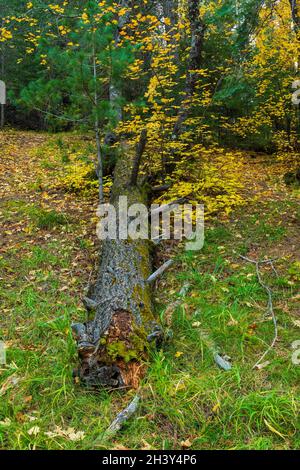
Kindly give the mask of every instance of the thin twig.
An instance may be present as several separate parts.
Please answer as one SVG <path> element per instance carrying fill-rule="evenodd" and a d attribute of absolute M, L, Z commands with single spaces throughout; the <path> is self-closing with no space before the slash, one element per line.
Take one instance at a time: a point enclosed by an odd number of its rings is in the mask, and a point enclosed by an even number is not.
<path fill-rule="evenodd" d="M 226 371 L 228 371 L 232 369 L 232 366 L 230 362 L 219 355 L 221 354 L 215 353 L 214 354 L 214 360 L 217 365 L 222 369 Z"/>
<path fill-rule="evenodd" d="M 91 286 L 91 281 L 94 271 L 94 270 L 93 268 L 90 272 L 87 285 L 85 289 L 85 293 L 88 294 L 90 290 Z"/>
<path fill-rule="evenodd" d="M 272 259 L 270 262 L 270 265 L 276 277 L 279 278 L 279 275 L 274 265 Z"/>
<path fill-rule="evenodd" d="M 278 328 L 277 321 L 273 306 L 273 302 L 272 291 L 269 286 L 264 283 L 260 270 L 260 265 L 264 264 L 265 265 L 267 264 L 271 266 L 274 273 L 278 276 L 278 274 L 273 264 L 274 260 L 270 259 L 268 260 L 258 261 L 239 255 L 239 257 L 248 262 L 254 264 L 256 268 L 256 272 L 259 284 L 263 287 L 267 293 L 268 297 L 267 309 L 266 313 L 271 316 L 274 326 L 274 337 L 272 343 L 261 357 L 252 368 L 255 369 L 259 366 L 266 356 L 274 347 L 277 341 L 278 337 Z"/>
<path fill-rule="evenodd" d="M 102 437 L 103 442 L 104 441 L 108 438 L 112 438 L 123 426 L 131 417 L 131 416 L 137 412 L 138 406 L 140 402 L 140 396 L 136 395 L 126 408 L 118 414 L 114 421 L 112 422 Z M 95 441 L 95 445 L 99 444 L 99 442 L 101 439 L 100 437 Z"/>
<path fill-rule="evenodd" d="M 153 282 L 166 271 L 169 267 L 173 265 L 174 261 L 174 260 L 171 259 L 166 262 L 157 270 L 151 275 L 149 277 L 147 280 L 147 283 L 151 283 Z"/>
<path fill-rule="evenodd" d="M 34 109 L 41 113 L 45 115 L 48 115 L 56 118 L 57 119 L 58 119 L 70 122 L 86 122 L 87 120 L 87 118 L 76 119 L 66 116 L 57 114 L 47 111 L 41 109 L 37 107 L 33 107 L 33 109 Z"/>
<path fill-rule="evenodd" d="M 151 188 L 151 192 L 154 193 L 162 192 L 167 190 L 170 189 L 171 185 L 172 184 L 164 184 L 166 185 L 155 186 Z"/>

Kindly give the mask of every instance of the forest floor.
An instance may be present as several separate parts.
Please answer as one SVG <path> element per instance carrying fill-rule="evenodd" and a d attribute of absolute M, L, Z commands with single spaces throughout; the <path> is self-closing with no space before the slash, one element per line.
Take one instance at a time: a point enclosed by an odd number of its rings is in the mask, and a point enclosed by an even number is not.
<path fill-rule="evenodd" d="M 300 447 L 299 404 L 300 365 L 295 363 L 300 354 L 293 350 L 293 343 L 300 340 L 300 229 L 299 190 L 287 188 L 282 181 L 280 163 L 267 155 L 245 156 L 241 175 L 245 204 L 223 220 L 213 219 L 207 223 L 204 248 L 199 252 L 187 252 L 171 243 L 159 249 L 156 261 L 158 265 L 168 256 L 176 256 L 177 265 L 158 282 L 154 297 L 157 313 L 173 338 L 152 354 L 147 374 L 139 392 L 142 398 L 138 412 L 114 438 L 104 441 L 103 434 L 118 412 L 124 408 L 136 392 L 90 392 L 72 380 L 72 371 L 77 362 L 75 345 L 70 330 L 70 322 L 86 318 L 80 299 L 96 272 L 99 244 L 95 234 L 97 198 L 65 191 L 58 184 L 63 165 L 68 165 L 68 149 L 87 158 L 89 144 L 76 135 L 55 135 L 8 131 L 0 133 L 0 210 L 1 230 L 0 253 L 0 337 L 6 344 L 7 362 L 0 370 L 0 448 L 12 449 L 295 449 Z M 274 347 L 263 360 L 263 368 L 252 368 L 268 348 L 275 334 L 272 318 L 266 314 L 267 292 L 258 281 L 254 265 L 242 259 L 239 254 L 257 260 L 274 259 L 274 264 L 261 264 L 262 279 L 270 287 L 278 326 L 278 338 Z M 213 362 L 215 349 L 233 364 L 230 371 L 223 371 Z"/>

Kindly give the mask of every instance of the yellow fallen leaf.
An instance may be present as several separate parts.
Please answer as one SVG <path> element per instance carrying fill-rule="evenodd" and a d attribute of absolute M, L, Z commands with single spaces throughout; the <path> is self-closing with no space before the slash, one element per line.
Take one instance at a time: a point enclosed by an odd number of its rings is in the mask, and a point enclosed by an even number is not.
<path fill-rule="evenodd" d="M 216 413 L 215 414 L 219 413 L 221 407 L 220 403 L 217 403 L 217 405 L 216 403 L 212 409 L 212 413 Z"/>
<path fill-rule="evenodd" d="M 231 264 L 230 263 L 230 267 L 233 269 L 239 269 L 240 267 L 240 265 L 238 264 L 233 264 L 235 263 Z"/>
<path fill-rule="evenodd" d="M 175 358 L 178 358 L 182 356 L 183 354 L 183 352 L 177 351 L 175 354 Z"/>

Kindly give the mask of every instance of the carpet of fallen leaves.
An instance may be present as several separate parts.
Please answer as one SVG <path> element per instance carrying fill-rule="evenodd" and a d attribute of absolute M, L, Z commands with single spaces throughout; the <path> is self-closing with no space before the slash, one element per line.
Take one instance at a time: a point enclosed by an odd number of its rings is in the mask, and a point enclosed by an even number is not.
<path fill-rule="evenodd" d="M 32 233 L 27 215 L 20 219 L 6 220 L 1 211 L 0 216 L 2 228 L 2 233 L 0 245 L 0 254 L 12 248 L 21 248 L 21 242 L 25 237 L 30 245 L 41 246 L 47 241 L 60 239 L 62 246 L 68 244 L 73 245 L 75 240 L 84 240 L 89 250 L 80 249 L 75 246 L 72 266 L 62 274 L 62 283 L 61 288 L 68 288 L 75 291 L 73 279 L 77 276 L 81 278 L 81 285 L 86 287 L 89 277 L 94 269 L 95 261 L 95 252 L 98 246 L 96 234 L 96 217 L 97 199 L 92 196 L 88 197 L 81 197 L 61 190 L 53 189 L 52 186 L 57 177 L 57 155 L 48 153 L 46 156 L 48 165 L 45 167 L 44 163 L 43 146 L 47 146 L 49 139 L 49 134 L 5 130 L 0 133 L 0 196 L 1 206 L 10 201 L 16 201 L 16 212 L 18 212 L 18 204 L 22 203 L 35 205 L 46 212 L 53 210 L 66 216 L 72 222 L 72 231 L 63 230 L 58 227 L 56 230 L 38 229 Z M 82 294 L 76 287 L 78 298 Z M 72 142 L 75 137 L 67 137 Z M 53 167 L 50 165 L 53 160 Z"/>
<path fill-rule="evenodd" d="M 289 163 L 285 163 L 279 160 L 276 161 L 272 155 L 257 154 L 255 157 L 245 160 L 243 172 L 243 183 L 244 187 L 243 192 L 244 197 L 248 204 L 248 211 L 255 205 L 260 204 L 262 217 L 268 213 L 264 209 L 271 203 L 279 206 L 276 223 L 279 226 L 288 226 L 288 243 L 275 245 L 272 248 L 271 257 L 284 256 L 288 253 L 296 258 L 300 258 L 299 227 L 299 218 L 296 212 L 289 209 L 288 201 L 297 206 L 300 198 L 299 189 L 295 190 L 284 183 L 284 174 L 289 171 Z"/>

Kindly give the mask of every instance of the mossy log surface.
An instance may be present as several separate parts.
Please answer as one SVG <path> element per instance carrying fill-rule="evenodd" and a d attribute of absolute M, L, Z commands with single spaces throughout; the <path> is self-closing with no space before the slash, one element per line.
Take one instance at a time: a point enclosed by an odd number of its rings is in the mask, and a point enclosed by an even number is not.
<path fill-rule="evenodd" d="M 80 368 L 76 373 L 85 384 L 92 387 L 125 388 L 136 388 L 145 371 L 145 365 L 149 348 L 149 338 L 157 335 L 152 332 L 159 332 L 159 326 L 155 320 L 152 308 L 151 297 L 151 289 L 146 281 L 151 273 L 150 244 L 148 240 L 117 240 L 105 240 L 102 244 L 98 277 L 93 290 L 92 298 L 96 306 L 94 319 L 84 324 L 73 325 L 73 331 L 76 337 L 80 361 Z M 125 153 L 120 157 L 116 165 L 111 200 L 118 213 L 118 206 L 119 196 L 127 196 L 129 205 L 137 203 L 147 204 L 147 194 L 142 188 L 129 186 L 130 177 L 134 158 Z"/>

